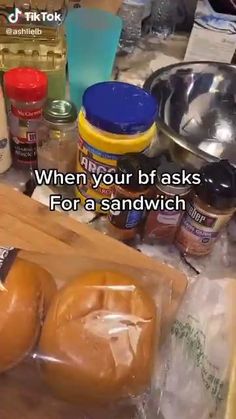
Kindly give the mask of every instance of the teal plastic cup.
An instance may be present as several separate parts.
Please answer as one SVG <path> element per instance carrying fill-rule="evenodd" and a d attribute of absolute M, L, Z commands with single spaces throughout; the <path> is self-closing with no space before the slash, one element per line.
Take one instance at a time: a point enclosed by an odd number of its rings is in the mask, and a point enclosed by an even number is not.
<path fill-rule="evenodd" d="M 96 9 L 91 9 L 81 8 L 79 9 L 70 9 L 66 19 L 67 46 L 68 52 L 68 69 L 70 93 L 71 100 L 75 103 L 79 112 L 81 107 L 83 94 L 86 89 L 95 83 L 110 80 L 112 73 L 122 27 L 122 20 L 118 16 Z"/>

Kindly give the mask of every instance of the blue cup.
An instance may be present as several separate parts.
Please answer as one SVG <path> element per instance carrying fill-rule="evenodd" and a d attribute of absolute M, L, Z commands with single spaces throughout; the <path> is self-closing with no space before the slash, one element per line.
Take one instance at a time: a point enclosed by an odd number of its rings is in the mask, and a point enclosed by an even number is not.
<path fill-rule="evenodd" d="M 122 28 L 122 20 L 116 15 L 96 9 L 91 9 L 82 8 L 78 9 L 70 9 L 66 19 L 66 25 L 68 52 L 68 66 L 70 93 L 71 99 L 77 107 L 79 112 L 82 102 L 82 97 L 85 90 L 92 85 L 98 82 L 109 80 L 111 77 L 116 54 L 118 48 L 119 40 Z"/>

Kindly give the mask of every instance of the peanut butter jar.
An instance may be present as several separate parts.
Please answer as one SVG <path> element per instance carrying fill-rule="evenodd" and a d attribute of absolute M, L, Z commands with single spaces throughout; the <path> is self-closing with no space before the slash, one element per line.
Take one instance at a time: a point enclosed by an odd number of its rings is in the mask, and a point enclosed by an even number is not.
<path fill-rule="evenodd" d="M 226 159 L 222 161 L 206 165 L 201 171 L 201 184 L 195 187 L 193 195 L 187 204 L 187 209 L 182 219 L 176 238 L 176 245 L 183 253 L 195 256 L 203 256 L 207 255 L 211 252 L 218 237 L 221 231 L 228 223 L 235 212 L 236 202 L 236 170 Z"/>

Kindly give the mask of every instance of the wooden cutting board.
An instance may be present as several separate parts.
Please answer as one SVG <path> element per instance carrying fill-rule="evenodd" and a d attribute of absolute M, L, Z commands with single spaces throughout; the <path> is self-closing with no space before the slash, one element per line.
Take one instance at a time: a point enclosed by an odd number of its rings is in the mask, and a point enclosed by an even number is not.
<path fill-rule="evenodd" d="M 69 280 L 81 273 L 90 270 L 99 269 L 114 270 L 130 274 L 135 278 L 148 282 L 150 288 L 163 287 L 162 297 L 165 304 L 165 325 L 170 323 L 174 316 L 183 296 L 187 286 L 187 279 L 185 275 L 176 269 L 149 257 L 95 230 L 89 226 L 78 222 L 59 212 L 50 212 L 47 207 L 5 185 L 0 184 L 0 246 L 11 246 L 21 249 L 20 256 L 25 259 L 35 262 L 47 269 L 57 279 L 64 282 Z"/>
<path fill-rule="evenodd" d="M 89 226 L 76 221 L 59 212 L 50 212 L 47 207 L 20 193 L 5 185 L 0 184 L 0 241 L 2 245 L 11 245 L 29 252 L 40 253 L 43 261 L 44 255 L 62 255 L 66 257 L 81 258 L 86 258 L 93 259 L 97 262 L 106 263 L 112 263 L 119 267 L 123 267 L 132 268 L 136 270 L 148 270 L 159 276 L 160 281 L 166 281 L 170 283 L 177 282 L 176 291 L 182 294 L 186 286 L 186 278 L 184 274 L 177 270 L 165 264 L 155 260 L 93 229 Z M 62 270 L 68 277 L 68 272 L 67 268 Z M 58 272 L 57 266 L 51 268 L 56 272 Z M 70 271 L 73 273 L 73 266 Z M 59 264 L 61 260 L 57 260 Z"/>

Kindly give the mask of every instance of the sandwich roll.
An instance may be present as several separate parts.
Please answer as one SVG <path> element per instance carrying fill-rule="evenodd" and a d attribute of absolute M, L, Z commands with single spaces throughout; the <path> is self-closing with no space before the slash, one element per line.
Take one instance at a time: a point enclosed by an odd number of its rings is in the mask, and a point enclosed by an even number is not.
<path fill-rule="evenodd" d="M 143 289 L 138 281 L 115 272 L 98 271 L 84 274 L 67 285 L 58 292 L 50 307 L 43 326 L 39 346 L 39 354 L 42 373 L 44 378 L 55 394 L 66 401 L 89 405 L 102 405 L 139 395 L 146 391 L 150 383 L 152 374 L 157 331 L 156 326 L 156 308 L 154 302 L 147 292 Z"/>
<path fill-rule="evenodd" d="M 43 316 L 45 317 L 53 298 L 55 295 L 57 291 L 57 287 L 56 283 L 51 274 L 50 274 L 44 269 L 37 265 L 37 269 L 36 272 L 38 280 L 41 284 L 42 288 L 43 300 Z"/>
<path fill-rule="evenodd" d="M 12 248 L 0 248 L 0 373 L 4 372 L 20 363 L 32 350 L 38 339 L 43 317 L 52 297 L 55 293 L 56 287 L 51 275 L 41 268 L 34 264 L 21 259 L 17 255 L 17 250 Z"/>

